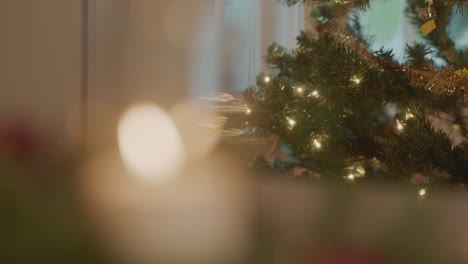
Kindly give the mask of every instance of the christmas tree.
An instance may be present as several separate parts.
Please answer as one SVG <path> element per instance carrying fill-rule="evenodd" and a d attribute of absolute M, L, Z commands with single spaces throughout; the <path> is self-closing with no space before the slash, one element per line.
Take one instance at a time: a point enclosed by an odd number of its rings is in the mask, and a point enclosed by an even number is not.
<path fill-rule="evenodd" d="M 300 175 L 326 181 L 353 182 L 383 181 L 393 183 L 411 182 L 424 186 L 439 186 L 446 183 L 468 184 L 468 118 L 466 114 L 468 91 L 468 50 L 457 50 L 446 30 L 453 16 L 462 15 L 463 7 L 468 5 L 467 0 L 407 0 L 407 15 L 420 30 L 425 42 L 407 44 L 405 62 L 399 62 L 391 50 L 383 48 L 371 51 L 368 38 L 363 32 L 359 15 L 369 7 L 369 0 L 284 0 L 287 5 L 300 3 L 313 4 L 312 22 L 315 27 L 314 32 L 303 32 L 297 39 L 297 49 L 290 51 L 273 43 L 270 47 L 266 60 L 274 72 L 271 76 L 263 74 L 258 77 L 257 87 L 252 87 L 243 92 L 246 103 L 246 124 L 254 134 L 273 138 L 273 149 L 283 152 L 282 158 L 265 159 L 259 155 L 254 165 L 266 164 L 286 174 Z"/>

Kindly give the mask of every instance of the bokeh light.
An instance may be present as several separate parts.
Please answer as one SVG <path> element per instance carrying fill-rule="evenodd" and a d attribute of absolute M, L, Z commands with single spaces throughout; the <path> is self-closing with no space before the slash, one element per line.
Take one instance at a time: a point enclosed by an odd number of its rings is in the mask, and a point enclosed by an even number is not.
<path fill-rule="evenodd" d="M 121 155 L 126 166 L 137 175 L 147 179 L 166 179 L 172 176 L 181 166 L 184 159 L 184 154 L 182 142 L 178 132 L 174 124 L 167 114 L 161 109 L 155 105 L 149 104 L 140 104 L 130 107 L 121 119 L 118 128 L 118 141 Z"/>

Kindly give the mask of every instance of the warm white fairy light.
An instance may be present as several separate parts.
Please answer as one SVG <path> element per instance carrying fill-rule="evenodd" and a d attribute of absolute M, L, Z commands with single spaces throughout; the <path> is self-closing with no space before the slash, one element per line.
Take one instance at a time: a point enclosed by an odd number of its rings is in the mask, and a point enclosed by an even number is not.
<path fill-rule="evenodd" d="M 288 123 L 291 128 L 295 126 L 296 125 L 296 121 L 290 118 L 287 118 Z"/>
<path fill-rule="evenodd" d="M 351 78 L 352 79 L 350 80 L 356 84 L 360 84 L 361 83 L 361 79 L 356 76 L 354 76 Z"/>
<path fill-rule="evenodd" d="M 302 87 L 298 87 L 297 89 L 296 87 L 297 92 L 300 94 L 302 94 L 304 90 Z"/>
<path fill-rule="evenodd" d="M 352 165 L 348 167 L 347 166 L 347 171 L 348 175 L 344 177 L 346 179 L 350 181 L 353 181 L 358 178 L 362 178 L 366 176 L 366 171 L 364 167 L 357 162 Z"/>
<path fill-rule="evenodd" d="M 313 143 L 316 148 L 319 149 L 323 146 L 322 145 L 318 140 L 314 140 Z"/>
<path fill-rule="evenodd" d="M 407 112 L 405 116 L 405 119 L 408 120 L 414 118 L 414 116 L 411 112 Z"/>
<path fill-rule="evenodd" d="M 398 119 L 396 122 L 396 127 L 398 131 L 403 131 L 404 130 L 404 126 Z"/>
<path fill-rule="evenodd" d="M 366 172 L 364 168 L 362 166 L 358 166 L 357 168 L 356 166 L 356 170 L 360 175 L 364 176 Z"/>
<path fill-rule="evenodd" d="M 268 83 L 272 80 L 271 79 L 269 76 L 265 76 L 264 78 L 264 82 L 267 83 Z"/>
<path fill-rule="evenodd" d="M 420 191 L 419 189 L 419 195 L 420 197 L 424 197 L 427 193 L 425 189 L 421 189 Z"/>
<path fill-rule="evenodd" d="M 246 111 L 245 111 L 247 115 L 249 115 L 253 112 L 252 111 L 250 108 L 246 108 Z"/>
<path fill-rule="evenodd" d="M 309 97 L 314 97 L 318 98 L 319 96 L 319 92 L 316 90 L 312 91 L 308 96 Z"/>

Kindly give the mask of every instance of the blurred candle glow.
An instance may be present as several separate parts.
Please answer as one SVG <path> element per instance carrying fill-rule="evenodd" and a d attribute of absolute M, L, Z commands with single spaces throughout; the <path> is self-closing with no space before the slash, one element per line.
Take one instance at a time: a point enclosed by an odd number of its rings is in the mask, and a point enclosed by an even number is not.
<path fill-rule="evenodd" d="M 140 104 L 130 107 L 120 120 L 118 128 L 118 140 L 120 152 L 123 160 L 129 170 L 139 176 L 146 179 L 166 179 L 172 176 L 181 166 L 184 159 L 182 142 L 178 132 L 173 122 L 165 112 L 157 106 L 153 104 L 145 103 L 147 104 Z"/>

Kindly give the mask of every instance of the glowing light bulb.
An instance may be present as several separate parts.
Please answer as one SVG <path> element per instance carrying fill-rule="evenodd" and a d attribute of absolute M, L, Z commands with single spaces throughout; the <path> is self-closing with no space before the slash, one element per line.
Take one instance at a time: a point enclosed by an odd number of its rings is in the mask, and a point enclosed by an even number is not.
<path fill-rule="evenodd" d="M 316 148 L 320 149 L 322 146 L 322 145 L 318 140 L 314 140 L 314 142 L 313 143 Z"/>
<path fill-rule="evenodd" d="M 357 168 L 356 166 L 356 170 L 361 176 L 365 175 L 366 171 L 365 170 L 362 166 L 358 166 Z"/>
<path fill-rule="evenodd" d="M 350 80 L 356 84 L 360 84 L 361 83 L 361 79 L 356 76 L 354 76 L 351 78 L 352 79 Z"/>
<path fill-rule="evenodd" d="M 289 126 L 292 127 L 294 127 L 296 125 L 296 121 L 292 119 L 288 118 L 287 118 Z"/>
<path fill-rule="evenodd" d="M 318 98 L 319 96 L 319 92 L 316 90 L 315 90 L 309 94 L 308 97 L 314 97 Z"/>
<path fill-rule="evenodd" d="M 353 181 L 354 181 L 355 177 L 354 174 L 349 174 L 347 177 L 348 180 Z"/>
<path fill-rule="evenodd" d="M 414 118 L 414 115 L 412 113 L 408 112 L 407 112 L 405 116 L 405 119 L 408 120 Z"/>
<path fill-rule="evenodd" d="M 304 91 L 302 87 L 298 87 L 297 90 L 298 93 L 300 94 L 304 93 L 302 92 Z"/>
<path fill-rule="evenodd" d="M 419 192 L 419 196 L 423 197 L 424 196 L 427 194 L 425 189 L 421 189 Z"/>
<path fill-rule="evenodd" d="M 252 110 L 250 108 L 246 108 L 246 114 L 248 115 L 252 113 Z"/>
<path fill-rule="evenodd" d="M 271 79 L 269 76 L 265 76 L 264 78 L 264 82 L 267 83 L 268 83 L 272 80 Z"/>
<path fill-rule="evenodd" d="M 397 120 L 397 122 L 395 123 L 397 123 L 396 127 L 398 131 L 403 131 L 404 130 L 404 126 L 401 122 Z"/>

